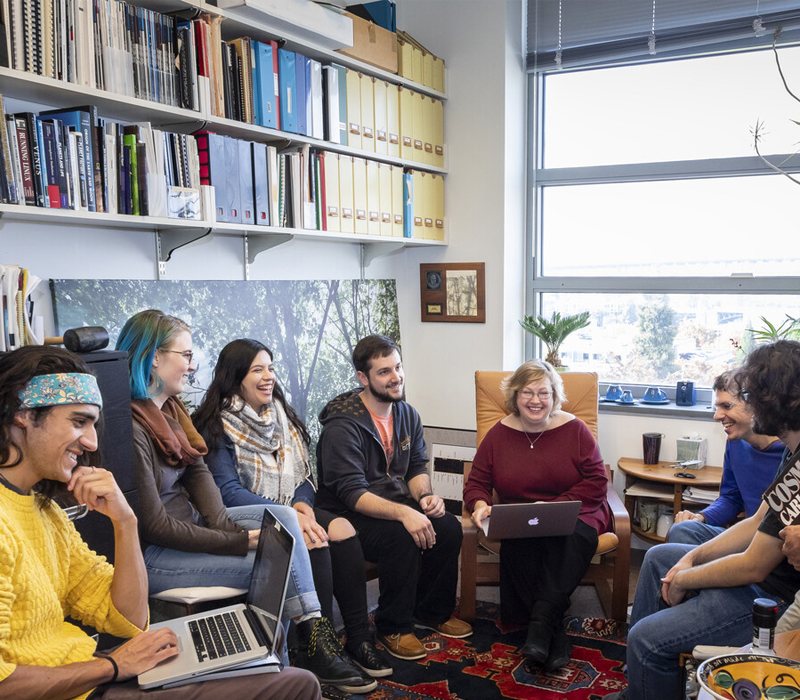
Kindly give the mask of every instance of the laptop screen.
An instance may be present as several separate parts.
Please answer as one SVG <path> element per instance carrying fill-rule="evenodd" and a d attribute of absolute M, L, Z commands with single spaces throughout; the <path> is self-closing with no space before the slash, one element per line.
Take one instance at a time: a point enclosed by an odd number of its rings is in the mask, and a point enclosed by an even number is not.
<path fill-rule="evenodd" d="M 247 601 L 250 608 L 259 622 L 268 641 L 269 648 L 273 650 L 280 620 L 294 544 L 294 537 L 265 509 Z"/>

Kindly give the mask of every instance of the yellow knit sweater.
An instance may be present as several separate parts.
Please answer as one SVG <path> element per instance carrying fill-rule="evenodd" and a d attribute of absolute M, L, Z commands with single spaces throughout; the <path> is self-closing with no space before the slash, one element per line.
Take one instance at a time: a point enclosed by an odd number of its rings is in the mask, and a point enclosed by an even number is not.
<path fill-rule="evenodd" d="M 69 616 L 99 630 L 121 637 L 133 637 L 141 631 L 121 615 L 112 604 L 110 590 L 114 568 L 89 549 L 61 509 L 52 503 L 40 509 L 37 496 L 18 494 L 0 485 L 0 681 L 8 677 L 18 665 L 58 666 L 92 659 L 96 643 L 77 626 L 64 621 Z"/>

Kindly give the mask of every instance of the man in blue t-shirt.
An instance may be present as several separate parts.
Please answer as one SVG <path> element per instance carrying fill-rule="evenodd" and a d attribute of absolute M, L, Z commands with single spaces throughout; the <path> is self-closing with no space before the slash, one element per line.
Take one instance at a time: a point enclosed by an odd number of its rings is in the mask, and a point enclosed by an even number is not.
<path fill-rule="evenodd" d="M 668 533 L 667 542 L 672 543 L 697 545 L 709 540 L 724 531 L 725 527 L 743 510 L 748 518 L 757 511 L 761 502 L 761 495 L 776 475 L 785 447 L 777 437 L 758 434 L 752 428 L 752 416 L 744 401 L 737 397 L 737 389 L 731 386 L 732 372 L 725 372 L 715 379 L 713 387 L 715 394 L 715 420 L 721 423 L 727 437 L 724 461 L 724 467 L 719 498 L 700 512 L 681 511 L 675 515 L 675 524 Z"/>
<path fill-rule="evenodd" d="M 773 482 L 765 489 L 763 502 L 756 513 L 701 545 L 662 544 L 648 549 L 640 571 L 627 640 L 627 689 L 606 696 L 605 700 L 678 700 L 686 695 L 679 668 L 679 655 L 699 645 L 744 646 L 752 637 L 752 607 L 754 598 L 765 597 L 774 599 L 781 614 L 800 588 L 800 572 L 792 566 L 798 544 L 793 523 L 800 520 L 800 401 L 800 342 L 781 340 L 754 349 L 734 378 L 753 415 L 753 430 L 760 434 L 777 434 L 789 450 Z"/>

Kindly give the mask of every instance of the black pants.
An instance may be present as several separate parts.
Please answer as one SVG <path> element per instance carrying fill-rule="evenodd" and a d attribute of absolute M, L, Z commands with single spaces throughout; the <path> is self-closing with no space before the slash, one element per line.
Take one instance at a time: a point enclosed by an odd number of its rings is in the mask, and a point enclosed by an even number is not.
<path fill-rule="evenodd" d="M 596 551 L 598 539 L 595 529 L 578 520 L 574 533 L 569 536 L 516 539 L 504 540 L 500 552 L 500 591 L 502 620 L 507 623 L 526 623 L 530 620 L 533 604 L 538 601 L 549 602 L 561 616 L 569 608 L 571 594 L 579 584 Z"/>
<path fill-rule="evenodd" d="M 410 534 L 400 522 L 373 518 L 356 513 L 346 515 L 358 532 L 365 559 L 377 563 L 379 579 L 379 603 L 374 622 L 378 633 L 384 635 L 412 632 L 415 618 L 429 624 L 439 624 L 448 620 L 454 610 L 458 575 L 458 559 L 461 546 L 462 532 L 460 523 L 449 513 L 439 518 L 430 518 L 437 538 L 433 548 L 425 550 L 418 548 Z M 404 504 L 421 512 L 417 503 L 409 498 Z"/>

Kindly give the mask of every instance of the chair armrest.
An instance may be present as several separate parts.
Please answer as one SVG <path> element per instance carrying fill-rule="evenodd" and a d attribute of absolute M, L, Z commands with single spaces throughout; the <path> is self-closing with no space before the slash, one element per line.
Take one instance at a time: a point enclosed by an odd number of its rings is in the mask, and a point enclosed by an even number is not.
<path fill-rule="evenodd" d="M 474 537 L 477 536 L 477 530 L 471 518 L 472 512 L 464 506 L 462 506 L 462 530 L 464 537 L 470 536 Z"/>
<path fill-rule="evenodd" d="M 615 490 L 611 479 L 608 482 L 606 499 L 613 516 L 614 526 L 614 530 L 621 542 L 625 538 L 630 539 L 631 527 L 630 516 L 624 504 Z"/>

